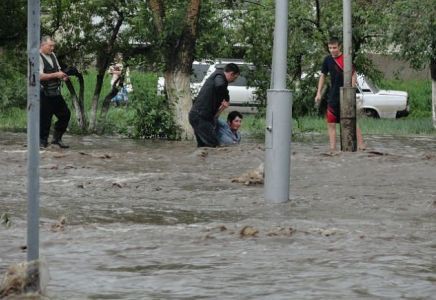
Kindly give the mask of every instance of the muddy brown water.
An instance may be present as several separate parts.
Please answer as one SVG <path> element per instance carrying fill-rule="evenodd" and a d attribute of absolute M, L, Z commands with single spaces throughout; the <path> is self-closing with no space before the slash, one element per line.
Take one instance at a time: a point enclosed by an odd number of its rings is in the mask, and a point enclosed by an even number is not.
<path fill-rule="evenodd" d="M 363 152 L 326 156 L 326 136 L 306 138 L 292 143 L 290 201 L 283 204 L 268 205 L 263 198 L 263 185 L 249 186 L 231 182 L 232 178 L 258 166 L 264 159 L 264 151 L 261 141 L 245 139 L 241 146 L 209 150 L 202 155 L 191 142 L 136 141 L 111 137 L 83 137 L 67 136 L 65 140 L 73 146 L 68 151 L 51 148 L 40 152 L 41 200 L 40 254 L 47 264 L 50 276 L 46 292 L 50 299 L 436 299 L 436 137 L 408 137 L 374 136 L 366 137 L 369 149 Z M 8 265 L 26 260 L 26 253 L 19 248 L 26 243 L 26 151 L 24 134 L 1 132 L 0 137 L 0 213 L 7 213 L 11 222 L 10 228 L 0 225 L 0 272 L 2 277 Z M 253 235 L 240 236 L 243 226 L 251 226 L 257 233 Z M 56 225 L 62 215 L 66 218 L 65 225 Z"/>

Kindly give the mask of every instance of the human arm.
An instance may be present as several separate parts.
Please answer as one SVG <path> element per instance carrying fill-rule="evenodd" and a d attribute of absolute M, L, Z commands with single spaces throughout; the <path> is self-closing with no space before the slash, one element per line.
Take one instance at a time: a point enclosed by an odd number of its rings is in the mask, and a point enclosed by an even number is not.
<path fill-rule="evenodd" d="M 69 78 L 67 74 L 62 72 L 56 57 L 53 53 L 54 61 L 52 59 L 52 63 L 56 66 L 59 71 L 58 72 L 50 73 L 44 73 L 44 62 L 42 56 L 41 54 L 40 56 L 40 72 L 39 70 L 40 76 L 40 81 L 47 81 L 55 79 L 68 80 Z"/>
<path fill-rule="evenodd" d="M 318 82 L 317 91 L 315 99 L 315 103 L 318 104 L 321 102 L 322 94 L 323 89 L 325 81 L 327 74 L 329 74 L 329 61 L 331 58 L 331 56 L 329 56 L 324 59 L 321 69 L 321 72 L 320 77 Z"/>
<path fill-rule="evenodd" d="M 229 102 L 227 100 L 223 99 L 223 101 L 222 101 L 217 113 L 215 116 L 216 117 L 218 117 L 225 109 L 229 107 Z"/>
<path fill-rule="evenodd" d="M 321 73 L 318 83 L 316 96 L 315 99 L 315 103 L 319 104 L 321 100 L 322 96 L 322 91 L 325 81 L 325 76 L 327 76 L 323 73 Z"/>
<path fill-rule="evenodd" d="M 352 75 L 352 87 L 356 87 L 357 81 L 357 76 L 355 70 Z"/>
<path fill-rule="evenodd" d="M 227 107 L 228 109 L 230 99 L 229 94 L 228 87 L 227 89 L 228 83 L 223 74 L 220 74 L 215 77 L 214 82 L 214 86 L 218 101 L 219 100 L 221 100 L 221 104 L 215 116 L 216 117 L 218 117 Z"/>
<path fill-rule="evenodd" d="M 219 99 L 226 100 L 228 103 L 230 100 L 228 88 L 228 83 L 224 75 L 225 74 L 218 74 L 214 79 L 214 86 L 217 97 L 217 99 Z"/>
<path fill-rule="evenodd" d="M 68 77 L 64 72 L 60 71 L 53 73 L 41 73 L 40 76 L 40 81 L 47 81 L 55 79 L 59 79 L 64 80 L 64 81 L 68 79 Z"/>

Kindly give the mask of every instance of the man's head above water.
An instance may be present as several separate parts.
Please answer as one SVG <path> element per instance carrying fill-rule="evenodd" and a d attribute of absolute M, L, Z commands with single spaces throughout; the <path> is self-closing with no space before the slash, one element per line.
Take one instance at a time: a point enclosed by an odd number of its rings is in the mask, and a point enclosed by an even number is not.
<path fill-rule="evenodd" d="M 241 113 L 237 111 L 233 111 L 229 113 L 227 117 L 227 122 L 231 130 L 235 132 L 238 131 L 241 125 L 243 117 Z"/>

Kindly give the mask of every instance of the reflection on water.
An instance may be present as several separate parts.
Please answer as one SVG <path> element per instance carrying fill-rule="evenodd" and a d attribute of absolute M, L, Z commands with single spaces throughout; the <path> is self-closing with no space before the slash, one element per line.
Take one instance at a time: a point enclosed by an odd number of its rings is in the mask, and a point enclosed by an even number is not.
<path fill-rule="evenodd" d="M 72 150 L 62 151 L 53 147 L 41 152 L 41 232 L 40 253 L 47 261 L 51 277 L 48 288 L 49 297 L 53 299 L 381 299 L 431 299 L 436 293 L 436 214 L 434 172 L 436 165 L 435 137 L 402 138 L 386 136 L 368 137 L 369 151 L 328 156 L 324 155 L 327 143 L 324 136 L 311 136 L 304 140 L 292 141 L 291 198 L 287 204 L 271 205 L 263 201 L 263 186 L 248 186 L 232 183 L 231 178 L 255 168 L 263 161 L 264 151 L 259 141 L 248 141 L 238 147 L 207 150 L 207 155 L 199 155 L 191 142 L 139 141 L 109 137 L 67 137 Z M 8 265 L 25 260 L 27 254 L 19 249 L 25 243 L 26 223 L 26 167 L 25 136 L 21 133 L 0 133 L 1 184 L 0 197 L 0 212 L 7 212 L 11 223 L 9 230 L 0 224 L 0 271 L 4 271 Z M 240 230 L 249 224 L 258 233 L 244 236 Z M 62 216 L 66 220 L 64 226 L 54 226 Z"/>

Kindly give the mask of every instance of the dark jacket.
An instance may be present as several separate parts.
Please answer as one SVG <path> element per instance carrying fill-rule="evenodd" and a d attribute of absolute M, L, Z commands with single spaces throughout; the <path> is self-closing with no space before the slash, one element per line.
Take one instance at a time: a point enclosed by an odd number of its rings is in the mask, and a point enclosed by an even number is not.
<path fill-rule="evenodd" d="M 217 113 L 222 101 L 225 100 L 228 102 L 230 100 L 229 95 L 228 86 L 228 82 L 223 71 L 224 70 L 217 70 L 211 74 L 202 87 L 191 109 L 192 112 L 196 112 L 198 114 L 203 118 L 212 122 L 214 122 L 215 116 Z"/>

